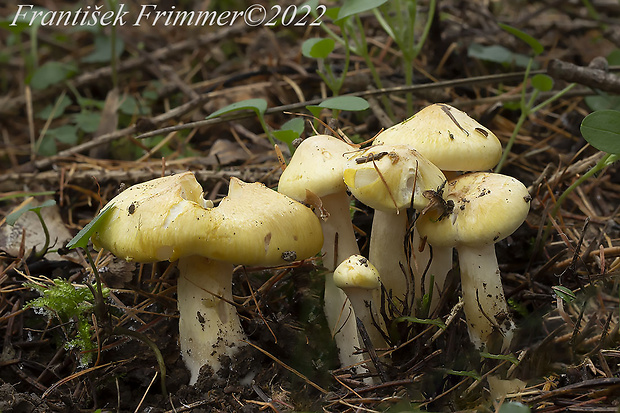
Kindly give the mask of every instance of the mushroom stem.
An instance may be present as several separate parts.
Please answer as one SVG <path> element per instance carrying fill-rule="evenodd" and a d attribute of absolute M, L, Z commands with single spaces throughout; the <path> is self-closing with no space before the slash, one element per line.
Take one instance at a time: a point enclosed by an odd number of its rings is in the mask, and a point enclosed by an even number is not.
<path fill-rule="evenodd" d="M 432 246 L 428 243 L 421 252 L 420 247 L 422 239 L 417 229 L 414 232 L 414 237 L 411 255 L 412 266 L 414 275 L 415 289 L 415 294 L 416 300 L 423 300 L 421 286 L 423 277 L 424 281 L 424 294 L 430 293 L 430 284 L 431 278 L 434 280 L 431 299 L 427 315 L 431 316 L 437 307 L 440 299 L 444 292 L 444 287 L 448 272 L 452 269 L 453 262 L 452 257 L 453 247 L 436 246 Z M 432 261 L 431 258 L 431 247 L 432 249 Z M 423 274 L 426 269 L 426 275 Z"/>
<path fill-rule="evenodd" d="M 502 286 L 500 273 L 496 256 L 494 244 L 488 244 L 482 246 L 472 247 L 464 245 L 457 246 L 461 275 L 462 290 L 464 305 L 464 310 L 471 340 L 478 349 L 493 346 L 492 333 L 501 334 L 501 350 L 508 348 L 514 334 L 515 325 L 510 317 Z"/>
<path fill-rule="evenodd" d="M 233 357 L 240 347 L 245 344 L 246 336 L 242 329 L 236 308 L 232 304 L 232 274 L 234 268 L 232 264 L 209 259 L 194 255 L 179 259 L 177 266 L 180 274 L 177 285 L 177 291 L 179 314 L 179 337 L 182 356 L 191 374 L 190 384 L 196 384 L 201 366 L 207 364 L 217 373 L 221 365 L 221 357 L 226 356 Z"/>
<path fill-rule="evenodd" d="M 404 210 L 399 213 L 387 212 L 375 209 L 372 225 L 369 252 L 369 259 L 381 275 L 381 281 L 385 289 L 392 297 L 393 302 L 399 310 L 403 310 L 403 303 L 411 304 L 414 293 L 414 286 L 408 268 L 404 247 L 404 242 L 407 229 L 407 214 Z M 380 289 L 378 294 L 380 298 Z"/>
<path fill-rule="evenodd" d="M 343 191 L 321 197 L 323 209 L 329 213 L 329 217 L 322 220 L 322 226 L 324 238 L 324 242 L 322 251 L 324 267 L 332 271 L 343 261 L 352 255 L 359 254 L 359 250 L 355 236 L 350 214 L 350 197 Z"/>
<path fill-rule="evenodd" d="M 349 211 L 349 196 L 343 191 L 321 197 L 322 207 L 329 213 L 329 217 L 321 221 L 322 225 L 324 240 L 322 252 L 324 265 L 328 272 L 325 277 L 324 308 L 327 321 L 339 351 L 339 358 L 343 366 L 348 366 L 360 363 L 364 360 L 363 355 L 353 353 L 358 342 L 358 336 L 356 322 L 352 307 L 344 292 L 336 286 L 333 280 L 333 271 L 339 264 L 350 256 L 359 254 L 359 249 L 355 237 Z"/>
<path fill-rule="evenodd" d="M 360 319 L 363 324 L 374 347 L 386 347 L 387 345 L 385 340 L 379 329 L 385 330 L 385 326 L 378 307 L 374 292 L 374 290 L 366 290 L 358 288 L 359 289 L 348 289 L 346 293 L 354 310 L 356 317 Z M 365 347 L 360 338 L 359 347 Z"/>

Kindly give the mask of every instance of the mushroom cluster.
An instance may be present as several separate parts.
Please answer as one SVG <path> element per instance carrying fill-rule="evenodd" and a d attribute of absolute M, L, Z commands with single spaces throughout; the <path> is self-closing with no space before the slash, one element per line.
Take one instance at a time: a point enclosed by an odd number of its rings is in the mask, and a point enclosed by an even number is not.
<path fill-rule="evenodd" d="M 92 237 L 93 244 L 127 260 L 139 262 L 178 261 L 179 277 L 177 286 L 181 351 L 194 384 L 203 365 L 219 370 L 222 356 L 232 356 L 247 341 L 231 295 L 233 264 L 270 266 L 314 256 L 320 251 L 325 274 L 324 311 L 337 347 L 341 364 L 360 373 L 376 373 L 360 349 L 366 346 L 384 348 L 390 343 L 383 306 L 390 307 L 390 314 L 425 316 L 436 311 L 448 272 L 453 268 L 453 248 L 458 256 L 465 315 L 471 341 L 479 349 L 507 349 L 515 328 L 504 296 L 494 243 L 510 235 L 522 224 L 528 214 L 530 197 L 524 185 L 514 178 L 485 171 L 493 167 L 501 157 L 501 144 L 495 135 L 466 114 L 446 104 L 434 104 L 379 134 L 371 146 L 363 149 L 326 134 L 309 137 L 298 146 L 280 178 L 277 192 L 257 183 L 250 184 L 231 178 L 228 195 L 216 206 L 203 198 L 202 189 L 191 172 L 160 178 L 130 187 L 110 201 L 111 209 Z M 350 214 L 352 197 L 374 209 L 368 257 L 361 256 Z"/>
<path fill-rule="evenodd" d="M 508 236 L 522 224 L 529 210 L 529 196 L 524 185 L 514 178 L 487 172 L 501 159 L 502 149 L 499 140 L 491 131 L 463 112 L 446 104 L 434 104 L 425 108 L 410 118 L 380 133 L 369 147 L 361 150 L 336 138 L 320 135 L 306 139 L 298 148 L 280 179 L 279 191 L 314 207 L 322 222 L 325 240 L 322 251 L 324 266 L 327 270 L 325 293 L 325 311 L 344 365 L 359 364 L 359 347 L 364 345 L 356 333 L 353 321 L 361 322 L 374 347 L 386 346 L 385 315 L 378 311 L 382 299 L 386 300 L 392 314 L 424 316 L 434 313 L 443 294 L 447 274 L 453 267 L 453 249 L 457 250 L 465 312 L 471 341 L 478 348 L 507 349 L 515 329 L 505 299 L 493 244 Z M 359 201 L 374 209 L 368 258 L 360 257 L 349 215 L 350 198 L 345 189 Z M 352 278 L 343 277 L 353 269 L 366 272 L 364 278 L 358 273 Z"/>

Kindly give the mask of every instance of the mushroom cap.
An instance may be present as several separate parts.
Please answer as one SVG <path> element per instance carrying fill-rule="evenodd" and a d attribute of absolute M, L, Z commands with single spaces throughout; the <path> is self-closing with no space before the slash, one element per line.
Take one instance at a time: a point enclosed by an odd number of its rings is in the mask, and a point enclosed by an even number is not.
<path fill-rule="evenodd" d="M 361 202 L 375 209 L 387 212 L 395 212 L 412 206 L 418 209 L 424 208 L 430 201 L 422 195 L 427 190 L 435 190 L 442 185 L 446 179 L 440 169 L 429 161 L 409 145 L 374 145 L 354 154 L 347 162 L 343 174 L 345 182 L 352 194 Z"/>
<path fill-rule="evenodd" d="M 465 113 L 449 105 L 438 103 L 426 107 L 408 119 L 385 130 L 376 137 L 374 144 L 409 144 L 443 171 L 482 171 L 492 168 L 499 162 L 502 152 L 501 143 L 493 133 Z"/>
<path fill-rule="evenodd" d="M 371 290 L 380 288 L 380 279 L 378 271 L 366 258 L 361 255 L 352 255 L 337 266 L 333 275 L 333 280 L 336 286 L 342 289 L 351 288 L 358 288 Z"/>
<path fill-rule="evenodd" d="M 474 246 L 492 244 L 510 235 L 523 223 L 529 211 L 531 198 L 525 186 L 515 178 L 500 174 L 479 172 L 462 175 L 448 182 L 444 188 L 443 197 L 445 201 L 454 203 L 452 213 L 440 218 L 436 211 L 431 211 L 419 217 L 416 222 L 416 226 L 422 236 L 426 236 L 429 243 L 434 246 L 445 247 L 463 245 Z"/>
<path fill-rule="evenodd" d="M 304 259 L 314 255 L 320 250 L 323 242 L 322 232 L 319 220 L 311 210 L 303 205 L 258 183 L 245 183 L 233 177 L 230 181 L 229 192 L 216 208 L 207 207 L 202 195 L 202 189 L 191 172 L 156 179 L 132 186 L 110 201 L 113 209 L 102 221 L 92 238 L 94 246 L 108 249 L 114 254 L 127 260 L 146 262 L 169 260 L 174 261 L 181 257 L 197 255 L 220 261 L 246 265 L 274 265 L 297 259 Z"/>
<path fill-rule="evenodd" d="M 280 178 L 278 188 L 279 192 L 299 201 L 305 201 L 307 189 L 317 196 L 321 197 L 346 190 L 342 175 L 343 170 L 346 159 L 345 154 L 352 150 L 352 146 L 337 138 L 326 135 L 317 135 L 305 139 L 296 149 L 289 163 Z"/>

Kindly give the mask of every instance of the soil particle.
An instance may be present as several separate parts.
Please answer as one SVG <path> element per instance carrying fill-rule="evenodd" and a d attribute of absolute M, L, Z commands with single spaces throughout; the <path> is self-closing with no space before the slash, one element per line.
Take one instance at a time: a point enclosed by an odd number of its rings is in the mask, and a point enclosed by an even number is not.
<path fill-rule="evenodd" d="M 18 393 L 12 385 L 4 382 L 0 387 L 0 412 L 7 413 L 37 413 L 52 412 L 42 401 L 37 395 L 30 393 Z"/>

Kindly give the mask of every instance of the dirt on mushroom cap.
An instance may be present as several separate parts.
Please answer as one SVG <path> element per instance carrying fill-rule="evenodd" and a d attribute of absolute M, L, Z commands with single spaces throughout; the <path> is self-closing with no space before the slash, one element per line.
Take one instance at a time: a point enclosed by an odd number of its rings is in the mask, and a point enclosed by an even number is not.
<path fill-rule="evenodd" d="M 461 171 L 484 170 L 492 168 L 500 160 L 502 152 L 501 144 L 498 139 L 493 133 L 464 112 L 445 104 L 434 104 L 424 108 L 408 119 L 387 129 L 379 134 L 373 144 L 407 144 L 411 145 L 424 156 L 444 171 Z"/>
<path fill-rule="evenodd" d="M 459 244 L 481 245 L 497 242 L 514 232 L 523 222 L 529 210 L 529 194 L 526 187 L 519 181 L 512 177 L 504 175 L 479 172 L 463 175 L 454 180 L 449 181 L 444 189 L 444 200 L 454 202 L 452 213 L 440 219 L 436 214 L 427 214 L 420 217 L 416 223 L 420 232 L 428 237 L 429 244 L 440 246 L 453 246 Z"/>

